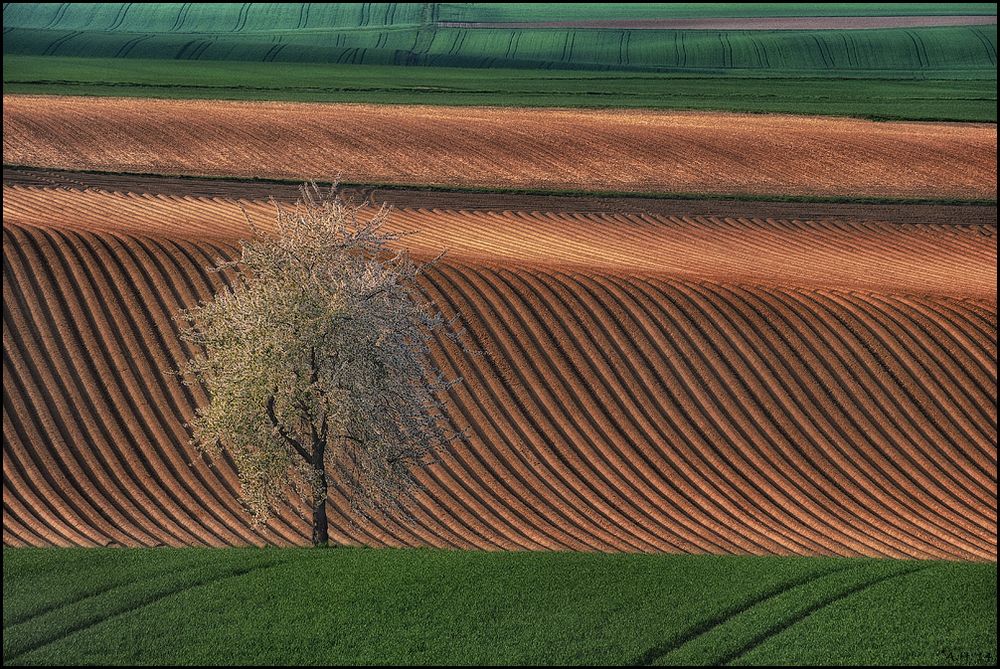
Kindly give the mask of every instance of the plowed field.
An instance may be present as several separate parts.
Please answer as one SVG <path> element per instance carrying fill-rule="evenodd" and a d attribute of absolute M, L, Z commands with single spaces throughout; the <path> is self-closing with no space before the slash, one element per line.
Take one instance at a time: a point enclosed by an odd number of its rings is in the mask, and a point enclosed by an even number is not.
<path fill-rule="evenodd" d="M 799 287 L 832 287 L 914 293 L 928 293 L 996 299 L 996 225 L 981 224 L 965 226 L 828 219 L 820 221 L 779 220 L 732 216 L 669 216 L 661 214 L 584 214 L 504 211 L 452 211 L 433 208 L 401 208 L 391 215 L 390 228 L 414 233 L 407 243 L 417 255 L 434 255 L 446 248 L 452 260 L 490 265 L 515 264 L 635 273 L 650 272 L 680 277 Z M 274 206 L 261 201 L 88 190 L 10 186 L 3 189 L 3 220 L 44 227 L 55 223 L 84 230 L 232 241 L 250 235 L 241 207 L 266 229 Z"/>
<path fill-rule="evenodd" d="M 421 286 L 449 312 L 460 311 L 477 356 L 441 343 L 436 361 L 467 379 L 452 392 L 450 417 L 471 432 L 470 442 L 421 475 L 427 487 L 414 504 L 415 521 L 351 516 L 336 491 L 331 497 L 333 537 L 340 542 L 495 549 L 559 549 L 996 559 L 996 228 L 632 216 L 462 213 L 427 210 L 397 212 L 398 225 L 423 228 L 417 248 L 452 247 L 455 252 Z M 233 467 L 225 460 L 210 462 L 188 446 L 184 423 L 205 394 L 166 373 L 188 355 L 170 316 L 218 288 L 229 276 L 204 270 L 215 256 L 230 257 L 240 216 L 230 201 L 18 188 L 4 188 L 4 544 L 16 545 L 290 544 L 308 541 L 308 524 L 289 508 L 264 530 L 253 529 L 236 500 Z"/>
<path fill-rule="evenodd" d="M 880 123 L 859 120 L 688 112 L 588 111 L 236 102 L 106 98 L 69 98 L 4 95 L 4 163 L 108 171 L 325 179 L 340 174 L 344 181 L 514 188 L 846 196 L 996 199 L 996 126 L 919 123 Z"/>

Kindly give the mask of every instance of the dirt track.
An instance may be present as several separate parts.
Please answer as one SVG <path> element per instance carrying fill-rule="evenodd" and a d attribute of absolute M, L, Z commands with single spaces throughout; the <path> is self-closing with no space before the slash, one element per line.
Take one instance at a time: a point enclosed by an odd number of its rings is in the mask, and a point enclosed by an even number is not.
<path fill-rule="evenodd" d="M 423 288 L 449 311 L 460 311 L 480 356 L 474 358 L 442 343 L 437 361 L 468 379 L 452 394 L 451 418 L 472 430 L 472 442 L 426 473 L 427 490 L 414 507 L 416 523 L 361 517 L 352 525 L 336 492 L 331 498 L 333 535 L 338 541 L 376 545 L 428 545 L 494 549 L 570 549 L 773 554 L 824 554 L 996 560 L 996 230 L 929 226 L 918 236 L 908 226 L 646 219 L 617 216 L 575 217 L 399 211 L 434 232 L 420 243 L 459 247 L 451 261 L 429 276 Z M 4 188 L 4 544 L 105 545 L 304 543 L 308 526 L 289 509 L 264 532 L 252 529 L 234 497 L 235 479 L 227 461 L 210 463 L 189 448 L 183 423 L 204 394 L 165 373 L 187 355 L 170 315 L 216 289 L 226 277 L 203 270 L 213 257 L 229 255 L 238 220 L 219 215 L 228 203 L 208 200 Z M 723 236 L 746 240 L 760 281 L 693 278 L 726 268 L 710 241 Z M 854 283 L 838 289 L 798 284 L 805 255 Z M 498 256 L 492 265 L 476 259 L 472 233 Z M 797 255 L 796 264 L 769 263 L 768 246 Z M 552 230 L 571 231 L 572 246 L 541 242 Z M 211 212 L 212 228 L 193 235 L 192 221 Z M 858 289 L 876 269 L 884 289 Z M 850 258 L 870 250 L 882 259 L 855 264 Z M 671 253 L 637 253 L 655 244 L 673 245 Z M 929 283 L 914 292 L 920 273 Z M 587 238 L 587 229 L 611 233 Z"/>
<path fill-rule="evenodd" d="M 567 21 L 545 22 L 468 22 L 442 21 L 437 23 L 438 27 L 453 28 L 522 29 L 559 28 L 585 29 L 590 28 L 600 29 L 647 30 L 846 30 L 977 25 L 996 25 L 997 16 L 973 15 L 936 16 L 883 16 L 771 17 L 643 19 Z"/>
<path fill-rule="evenodd" d="M 4 95 L 4 161 L 9 164 L 69 169 L 249 177 L 341 179 L 354 182 L 645 192 L 779 194 L 940 198 L 996 198 L 996 125 L 924 123 L 882 123 L 850 119 L 711 113 L 589 111 L 338 104 L 256 103 L 105 98 L 65 98 Z"/>
<path fill-rule="evenodd" d="M 905 224 L 992 226 L 997 225 L 997 206 L 982 205 L 839 203 L 790 202 L 726 199 L 684 199 L 596 196 L 572 196 L 507 193 L 482 193 L 378 188 L 373 186 L 354 186 L 344 189 L 346 196 L 361 200 L 369 195 L 375 206 L 385 204 L 398 208 L 538 212 L 648 214 L 683 217 L 688 216 L 854 222 L 879 222 Z M 288 184 L 189 177 L 167 177 L 115 174 L 101 174 L 32 169 L 3 168 L 3 184 L 42 187 L 61 187 L 79 190 L 93 189 L 111 192 L 233 199 L 295 201 L 299 195 L 298 185 Z"/>

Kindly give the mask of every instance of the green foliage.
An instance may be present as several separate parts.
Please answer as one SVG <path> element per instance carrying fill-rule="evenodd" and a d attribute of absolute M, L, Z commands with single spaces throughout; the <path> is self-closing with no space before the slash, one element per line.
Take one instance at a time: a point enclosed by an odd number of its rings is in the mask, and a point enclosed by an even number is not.
<path fill-rule="evenodd" d="M 460 552 L 433 550 L 336 549 L 327 551 L 258 549 L 4 549 L 4 663 L 231 664 L 656 664 L 686 661 L 750 663 L 947 663 L 958 659 L 990 661 L 996 654 L 996 565 L 855 559 Z"/>

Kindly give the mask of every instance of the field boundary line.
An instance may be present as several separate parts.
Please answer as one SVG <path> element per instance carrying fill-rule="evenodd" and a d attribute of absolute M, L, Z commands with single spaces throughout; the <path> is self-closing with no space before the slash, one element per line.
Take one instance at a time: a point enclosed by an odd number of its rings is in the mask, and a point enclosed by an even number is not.
<path fill-rule="evenodd" d="M 503 195 L 522 195 L 616 199 L 682 200 L 760 202 L 765 203 L 925 205 L 997 206 L 997 198 L 926 198 L 784 194 L 770 194 L 669 191 L 635 191 L 523 188 L 494 188 L 483 186 L 340 181 L 338 186 L 346 188 L 370 188 L 391 191 L 407 191 L 464 194 Z M 4 183 L 16 175 L 8 176 L 7 171 L 91 176 L 157 179 L 165 179 L 209 183 L 233 183 L 262 186 L 271 185 L 299 186 L 308 179 L 295 179 L 144 172 L 128 172 L 104 170 L 85 170 L 10 163 L 3 163 Z M 330 181 L 315 181 L 321 187 L 330 186 Z M 66 183 L 54 187 L 70 187 L 74 184 Z"/>

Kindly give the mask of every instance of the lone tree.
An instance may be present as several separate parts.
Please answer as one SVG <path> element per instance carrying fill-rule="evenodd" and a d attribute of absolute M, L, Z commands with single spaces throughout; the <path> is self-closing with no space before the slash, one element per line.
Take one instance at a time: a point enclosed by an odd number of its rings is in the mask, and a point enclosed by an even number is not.
<path fill-rule="evenodd" d="M 370 220 L 360 214 L 362 207 L 337 197 L 336 186 L 325 194 L 314 184 L 301 187 L 302 198 L 292 208 L 276 205 L 276 232 L 265 235 L 247 215 L 254 237 L 242 243 L 239 259 L 218 263 L 218 270 L 236 270 L 235 286 L 223 288 L 213 299 L 182 313 L 186 327 L 181 336 L 201 350 L 182 370 L 206 386 L 211 403 L 198 409 L 191 425 L 195 444 L 212 454 L 224 449 L 231 455 L 240 477 L 243 501 L 257 522 L 263 522 L 289 494 L 298 495 L 312 508 L 312 541 L 315 546 L 328 544 L 327 496 L 332 484 L 357 508 L 402 509 L 404 500 L 417 485 L 413 469 L 434 461 L 440 450 L 462 435 L 449 427 L 442 414 L 443 392 L 461 379 L 447 379 L 430 361 L 429 346 L 436 333 L 457 337 L 438 311 L 416 288 L 415 281 L 430 263 L 416 264 L 405 251 L 390 251 L 390 244 L 401 236 L 383 230 L 389 211 L 384 207 Z"/>

